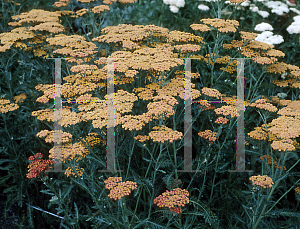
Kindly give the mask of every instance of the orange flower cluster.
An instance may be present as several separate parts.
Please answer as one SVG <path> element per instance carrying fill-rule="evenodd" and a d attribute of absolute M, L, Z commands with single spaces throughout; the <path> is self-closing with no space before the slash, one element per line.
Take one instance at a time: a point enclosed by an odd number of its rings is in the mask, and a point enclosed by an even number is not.
<path fill-rule="evenodd" d="M 120 199 L 125 196 L 129 196 L 131 192 L 137 188 L 137 186 L 136 182 L 128 181 L 124 182 L 120 182 L 122 181 L 122 177 L 109 177 L 108 179 L 103 182 L 106 184 L 106 189 L 108 189 L 110 190 L 110 194 L 107 196 L 115 200 Z"/>
<path fill-rule="evenodd" d="M 210 27 L 204 24 L 193 24 L 189 26 L 194 30 L 198 30 L 202 32 L 210 31 L 211 30 Z"/>
<path fill-rule="evenodd" d="M 215 123 L 222 124 L 228 124 L 226 123 L 230 120 L 229 119 L 222 117 L 218 117 L 215 122 Z"/>
<path fill-rule="evenodd" d="M 146 135 L 145 136 L 139 135 L 133 138 L 135 138 L 135 139 L 141 142 L 143 142 L 150 139 L 150 137 Z"/>
<path fill-rule="evenodd" d="M 216 114 L 221 114 L 225 116 L 231 115 L 231 118 L 236 117 L 240 116 L 239 115 L 237 112 L 237 110 L 235 106 L 231 105 L 227 106 L 223 106 L 214 110 Z"/>
<path fill-rule="evenodd" d="M 25 102 L 22 100 L 26 99 L 26 94 L 24 93 L 19 94 L 21 95 L 15 96 L 14 97 L 15 103 L 18 103 L 20 101 L 21 102 Z"/>
<path fill-rule="evenodd" d="M 158 142 L 162 142 L 162 143 L 166 141 L 170 141 L 171 143 L 175 140 L 181 139 L 183 135 L 182 133 L 177 131 L 173 131 L 172 129 L 165 126 L 157 126 L 153 127 L 154 130 L 158 130 L 156 131 L 151 131 L 149 134 L 150 138 L 154 140 L 152 141 Z"/>
<path fill-rule="evenodd" d="M 276 107 L 269 103 L 268 102 L 267 104 L 265 99 L 259 99 L 255 101 L 255 103 L 248 104 L 250 105 L 248 106 L 256 107 L 258 108 L 267 110 L 271 112 L 276 112 L 279 110 Z"/>
<path fill-rule="evenodd" d="M 0 113 L 6 113 L 10 111 L 13 111 L 19 108 L 19 106 L 18 105 L 14 103 L 10 103 L 10 101 L 9 100 L 1 99 L 0 100 Z"/>
<path fill-rule="evenodd" d="M 75 171 L 71 168 L 69 167 L 67 168 L 64 174 L 68 177 L 72 175 L 76 177 L 77 177 L 77 173 L 81 178 L 83 174 L 84 168 L 80 168 L 79 170 L 78 166 L 75 166 Z"/>
<path fill-rule="evenodd" d="M 100 138 L 100 135 L 98 133 L 92 132 L 93 133 L 89 133 L 85 140 L 82 140 L 85 142 L 91 147 L 93 148 L 95 145 L 101 145 L 105 146 L 106 145 L 106 141 Z"/>
<path fill-rule="evenodd" d="M 274 183 L 271 178 L 266 175 L 263 176 L 259 175 L 257 176 L 252 176 L 248 179 L 251 180 L 253 185 L 255 185 L 260 186 L 264 188 L 268 188 L 272 187 L 272 186 Z"/>
<path fill-rule="evenodd" d="M 216 89 L 204 87 L 204 88 L 201 89 L 202 93 L 205 95 L 212 97 L 214 97 L 219 99 L 221 95 L 221 93 Z"/>
<path fill-rule="evenodd" d="M 46 137 L 45 140 L 45 142 L 49 143 L 54 142 L 54 137 L 55 133 L 54 133 L 55 131 L 42 130 L 41 132 L 40 130 L 40 132 L 36 134 L 36 136 L 42 138 L 42 137 Z M 72 137 L 72 135 L 70 133 L 66 132 L 60 131 L 62 135 L 62 139 L 58 139 L 57 143 L 63 142 L 62 143 L 70 142 Z"/>
<path fill-rule="evenodd" d="M 296 186 L 295 190 L 300 196 L 300 188 L 298 186 L 297 188 Z"/>
<path fill-rule="evenodd" d="M 266 140 L 271 141 L 278 140 L 276 136 L 270 131 L 271 124 L 268 124 L 267 127 L 263 124 L 262 127 L 257 127 L 253 128 L 256 129 L 247 134 L 252 138 L 259 140 Z M 268 132 L 267 130 L 268 127 Z"/>
<path fill-rule="evenodd" d="M 217 29 L 221 32 L 227 32 L 225 33 L 232 32 L 236 32 L 236 28 L 239 26 L 239 22 L 235 20 L 233 20 L 227 19 L 226 21 L 223 19 L 213 18 L 215 19 L 201 19 L 201 21 L 205 24 L 207 24 L 214 27 L 219 28 Z"/>
<path fill-rule="evenodd" d="M 42 159 L 43 155 L 41 153 L 37 153 L 33 156 L 31 156 L 27 159 L 30 161 L 31 161 L 27 168 L 28 168 L 28 174 L 25 176 L 28 178 L 35 178 L 40 177 L 40 173 L 46 170 L 50 170 L 50 165 L 53 165 L 55 161 L 51 160 L 46 160 Z"/>
<path fill-rule="evenodd" d="M 278 59 L 273 57 L 269 57 L 271 58 L 267 57 L 256 56 L 252 58 L 255 63 L 262 64 L 262 65 L 267 64 L 272 64 L 276 62 L 277 60 L 278 62 Z"/>
<path fill-rule="evenodd" d="M 278 169 L 281 169 L 281 166 L 277 164 L 276 160 L 274 159 L 269 155 L 268 155 L 268 159 L 267 156 L 267 155 L 264 155 L 260 157 L 261 159 L 261 160 L 265 161 L 266 159 L 267 158 L 267 164 L 271 165 L 276 168 L 277 168 L 278 165 Z M 285 166 L 283 166 L 283 170 L 287 170 Z M 273 161 L 271 160 L 273 159 Z"/>
<path fill-rule="evenodd" d="M 203 110 L 203 111 L 208 110 L 215 109 L 216 107 L 211 105 L 209 102 L 203 101 L 198 102 L 200 103 L 200 105 L 205 107 Z"/>
<path fill-rule="evenodd" d="M 205 139 L 209 139 L 209 143 L 213 144 L 212 143 L 218 138 L 215 137 L 217 133 L 210 130 L 206 130 L 202 132 L 199 132 L 198 134 L 199 136 L 204 138 Z"/>
<path fill-rule="evenodd" d="M 187 205 L 189 202 L 189 197 L 188 199 L 189 193 L 188 191 L 184 189 L 177 188 L 170 191 L 167 190 L 167 191 L 154 199 L 154 204 L 158 204 L 156 205 L 161 208 L 165 207 L 174 212 L 178 214 L 183 212 L 182 211 L 181 206 L 184 207 L 186 203 Z"/>
<path fill-rule="evenodd" d="M 100 13 L 105 11 L 105 10 L 109 11 L 110 9 L 108 5 L 98 5 L 100 6 L 96 6 L 91 10 L 95 13 Z"/>

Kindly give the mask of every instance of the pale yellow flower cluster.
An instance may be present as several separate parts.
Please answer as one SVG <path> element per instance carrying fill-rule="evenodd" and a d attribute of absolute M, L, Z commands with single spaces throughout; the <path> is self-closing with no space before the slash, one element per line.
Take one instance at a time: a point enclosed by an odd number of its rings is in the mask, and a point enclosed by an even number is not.
<path fill-rule="evenodd" d="M 67 160 L 71 160 L 75 159 L 76 161 L 77 162 L 86 156 L 88 152 L 87 148 L 80 142 L 79 142 L 72 144 L 73 143 L 69 143 L 62 145 L 61 151 L 61 155 L 59 152 L 58 147 L 55 146 L 49 150 L 49 158 L 56 160 L 57 158 L 61 158 L 65 163 Z"/>
<path fill-rule="evenodd" d="M 92 41 L 96 41 L 100 42 L 111 43 L 123 42 L 126 41 L 127 45 L 123 44 L 123 48 L 124 47 L 133 48 L 136 49 L 141 47 L 135 43 L 131 42 L 134 41 L 141 41 L 151 36 L 157 36 L 159 37 L 168 35 L 168 29 L 159 27 L 154 25 L 138 25 L 134 26 L 130 24 L 121 24 L 117 26 L 108 26 L 100 31 L 105 34 L 98 37 L 93 38 Z"/>
<path fill-rule="evenodd" d="M 96 5 L 93 9 L 92 7 L 92 11 L 95 13 L 100 13 L 106 11 L 106 10 L 109 11 L 110 9 L 108 5 L 101 5 L 97 6 Z"/>
<path fill-rule="evenodd" d="M 186 44 L 182 45 L 177 45 L 173 46 L 176 50 L 180 50 L 182 53 L 189 52 L 196 52 L 201 50 L 201 46 L 197 45 L 189 44 Z"/>
<path fill-rule="evenodd" d="M 70 111 L 70 107 L 63 107 L 62 110 L 62 120 L 61 125 L 65 127 L 67 127 L 70 125 L 74 125 L 80 122 L 81 121 L 76 112 L 72 112 Z M 54 121 L 54 110 L 52 109 L 45 109 L 43 110 L 33 111 L 32 114 L 32 116 L 37 116 L 37 120 L 38 119 L 41 121 L 47 120 L 49 122 Z"/>
<path fill-rule="evenodd" d="M 84 15 L 88 12 L 89 12 L 89 10 L 85 8 L 78 10 L 75 12 L 77 17 L 80 17 Z"/>
<path fill-rule="evenodd" d="M 218 100 L 221 96 L 221 93 L 216 89 L 204 87 L 204 88 L 201 89 L 201 92 L 205 95 L 212 97 L 218 98 Z"/>
<path fill-rule="evenodd" d="M 210 27 L 204 24 L 193 24 L 189 26 L 194 30 L 198 30 L 202 32 L 211 31 Z"/>
<path fill-rule="evenodd" d="M 243 47 L 244 43 L 244 41 L 234 40 L 233 40 L 228 44 L 223 44 L 223 49 L 226 49 L 239 48 Z"/>
<path fill-rule="evenodd" d="M 183 65 L 184 63 L 183 59 L 172 58 L 174 52 L 170 51 L 174 48 L 167 44 L 166 46 L 154 48 L 145 48 L 139 49 L 133 52 L 134 53 L 123 51 L 118 51 L 117 53 L 113 53 L 110 57 L 123 58 L 125 59 L 117 59 L 114 61 L 115 67 L 115 72 L 126 72 L 130 68 L 137 70 L 148 70 L 146 71 L 155 70 L 161 72 L 166 71 L 170 71 L 170 69 L 179 65 Z M 100 57 L 100 59 L 93 62 L 99 65 L 104 63 L 103 62 Z M 103 68 L 106 69 L 106 66 Z"/>
<path fill-rule="evenodd" d="M 235 29 L 239 26 L 239 22 L 235 20 L 225 19 L 227 20 L 215 18 L 213 19 L 203 19 L 199 20 L 201 21 L 205 24 L 207 24 L 213 27 L 218 28 L 219 31 L 222 32 L 226 32 L 226 33 L 230 32 L 234 32 L 238 31 Z"/>
<path fill-rule="evenodd" d="M 235 106 L 231 105 L 227 106 L 223 106 L 214 110 L 216 114 L 221 114 L 225 116 L 231 115 L 231 118 L 236 117 L 240 116 L 239 115 L 237 112 L 237 110 Z"/>
<path fill-rule="evenodd" d="M 259 176 L 252 176 L 248 179 L 251 180 L 253 185 L 255 185 L 260 186 L 264 188 L 268 188 L 272 187 L 272 186 L 274 183 L 271 178 L 266 175 L 260 176 L 262 175 L 257 175 Z"/>
<path fill-rule="evenodd" d="M 43 130 L 41 131 L 40 132 L 36 134 L 36 136 L 42 138 L 42 137 L 46 137 L 45 140 L 45 142 L 49 143 L 54 142 L 54 139 L 55 131 Z M 62 136 L 62 139 L 56 139 L 58 140 L 57 143 L 63 143 L 70 142 L 72 137 L 72 135 L 70 133 L 66 132 L 60 131 Z"/>
<path fill-rule="evenodd" d="M 271 82 L 277 86 L 282 87 L 286 87 L 290 84 L 288 83 L 291 82 L 291 79 L 282 81 L 278 80 L 275 80 Z"/>
<path fill-rule="evenodd" d="M 70 55 L 70 57 L 73 53 L 75 57 L 79 56 L 79 57 L 83 56 L 87 56 L 87 54 L 92 54 L 95 52 L 92 50 L 98 49 L 96 45 L 92 42 L 87 42 L 85 38 L 79 35 L 72 35 L 68 36 L 64 34 L 59 34 L 54 37 L 48 38 L 46 40 L 52 48 L 53 46 L 61 46 L 64 48 L 57 49 L 52 53 L 54 53 L 66 55 Z M 73 62 L 82 63 L 88 61 L 89 59 L 87 58 L 83 60 L 79 59 L 80 60 L 77 60 L 73 58 L 70 58 L 66 61 Z"/>
<path fill-rule="evenodd" d="M 282 74 L 286 72 L 287 68 L 286 64 L 282 62 L 277 62 L 279 63 L 275 63 L 271 65 L 267 68 L 267 70 L 269 73 Z"/>
<path fill-rule="evenodd" d="M 300 101 L 291 101 L 287 106 L 287 107 L 280 109 L 277 114 L 285 116 L 291 116 L 295 117 L 300 118 Z"/>
<path fill-rule="evenodd" d="M 300 119 L 293 117 L 283 116 L 281 116 L 277 118 L 272 120 L 273 121 L 269 124 L 273 125 L 270 129 L 271 132 L 277 137 L 281 139 L 285 139 L 296 138 L 300 136 Z"/>
<path fill-rule="evenodd" d="M 167 41 L 170 43 L 175 42 L 173 41 L 180 42 L 191 42 L 189 41 L 200 43 L 204 43 L 202 37 L 194 35 L 194 34 L 183 32 L 175 30 L 170 32 L 169 33 L 167 36 Z"/>
<path fill-rule="evenodd" d="M 156 131 L 152 131 L 149 133 L 149 137 L 155 142 L 159 142 L 163 143 L 167 141 L 171 142 L 171 143 L 175 140 L 181 139 L 183 135 L 182 133 L 177 131 L 173 131 L 172 129 L 162 125 L 163 126 L 156 126 L 152 128 Z"/>
<path fill-rule="evenodd" d="M 12 30 L 12 31 L 0 34 L 0 43 L 5 45 L 0 47 L 0 51 L 3 52 L 10 48 L 17 40 L 24 40 L 32 38 L 36 37 L 35 36 L 35 34 L 27 28 L 23 27 L 18 28 Z"/>
<path fill-rule="evenodd" d="M 117 2 L 117 0 L 103 0 L 104 5 L 105 4 L 109 4 L 110 5 L 114 3 L 115 2 Z"/>
<path fill-rule="evenodd" d="M 266 56 L 277 57 L 284 57 L 285 55 L 286 54 L 282 52 L 282 51 L 274 49 L 270 49 L 265 52 L 262 52 L 262 54 Z"/>
<path fill-rule="evenodd" d="M 70 1 L 71 0 L 59 0 L 59 1 L 54 3 L 53 6 L 55 6 L 59 8 L 62 7 L 67 6 Z M 74 13 L 72 11 L 68 11 L 69 14 L 69 12 Z M 66 11 L 62 12 L 65 13 L 66 13 Z"/>
<path fill-rule="evenodd" d="M 18 21 L 14 26 L 21 26 L 25 24 L 26 23 L 36 23 L 36 24 L 48 22 L 59 22 L 59 17 L 61 16 L 61 12 L 59 11 L 52 12 L 43 10 L 41 9 L 32 9 L 31 11 L 22 13 L 20 15 L 16 15 L 11 17 L 12 19 Z M 10 25 L 10 23 L 7 24 Z"/>
<path fill-rule="evenodd" d="M 245 46 L 252 49 L 256 48 L 254 49 L 261 49 L 263 50 L 272 49 L 275 47 L 272 45 L 270 45 L 266 43 L 254 40 L 252 41 L 251 41 Z"/>
<path fill-rule="evenodd" d="M 276 107 L 269 103 L 268 102 L 267 104 L 265 99 L 259 99 L 255 101 L 255 103 L 248 104 L 250 105 L 248 106 L 255 107 L 262 109 L 267 110 L 271 112 L 276 112 L 279 110 Z"/>
<path fill-rule="evenodd" d="M 276 62 L 277 60 L 278 62 L 278 59 L 271 57 L 272 58 L 267 57 L 255 56 L 256 57 L 252 58 L 255 63 L 262 64 L 262 65 L 265 64 L 272 64 Z"/>
<path fill-rule="evenodd" d="M 31 31 L 47 31 L 51 33 L 60 33 L 64 31 L 65 29 L 65 27 L 57 22 L 47 22 L 43 23 L 40 23 L 40 24 L 30 28 Z"/>
<path fill-rule="evenodd" d="M 246 1 L 247 0 L 230 0 L 231 3 L 242 3 Z"/>
<path fill-rule="evenodd" d="M 134 3 L 139 0 L 119 0 L 119 3 L 125 4 L 128 3 Z"/>
<path fill-rule="evenodd" d="M 71 67 L 70 71 L 71 69 L 71 71 L 76 73 L 80 72 L 84 72 L 84 71 L 93 69 L 97 69 L 99 68 L 95 65 L 77 65 L 72 67 Z"/>
<path fill-rule="evenodd" d="M 274 150 L 283 151 L 293 151 L 297 150 L 295 148 L 292 144 L 286 142 L 280 141 L 273 141 L 273 144 L 272 142 L 271 146 Z"/>
<path fill-rule="evenodd" d="M 245 47 L 241 47 L 240 50 L 241 54 L 247 57 L 247 58 L 256 57 L 260 57 L 260 53 L 246 46 Z"/>

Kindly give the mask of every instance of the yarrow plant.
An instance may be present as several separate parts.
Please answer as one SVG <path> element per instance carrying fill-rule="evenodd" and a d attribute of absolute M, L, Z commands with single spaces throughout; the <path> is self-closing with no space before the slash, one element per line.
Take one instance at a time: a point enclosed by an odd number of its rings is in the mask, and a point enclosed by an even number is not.
<path fill-rule="evenodd" d="M 1 135 L 8 142 L 2 152 L 8 159 L 1 160 L 0 164 L 12 163 L 11 157 L 17 154 L 16 145 L 12 143 L 16 134 L 18 141 L 28 135 L 21 136 L 18 128 L 13 128 L 16 117 L 19 123 L 34 120 L 36 129 L 31 133 L 36 144 L 23 144 L 27 150 L 23 153 L 26 160 L 20 161 L 16 173 L 22 171 L 21 180 L 26 178 L 27 192 L 23 192 L 20 185 L 18 195 L 19 203 L 26 204 L 27 219 L 19 223 L 34 228 L 48 228 L 43 222 L 55 223 L 54 227 L 79 228 L 238 228 L 270 228 L 296 226 L 299 208 L 299 177 L 298 173 L 300 124 L 299 106 L 300 68 L 285 60 L 290 54 L 274 47 L 288 40 L 280 35 L 277 24 L 272 24 L 267 14 L 280 18 L 292 12 L 284 3 L 265 1 L 206 1 L 207 8 L 197 2 L 163 0 L 155 7 L 156 2 L 112 0 L 98 1 L 81 0 L 72 2 L 59 0 L 53 4 L 53 11 L 34 9 L 13 15 L 6 31 L 0 34 L 1 51 L 7 58 L 1 66 L 1 72 L 6 78 L 1 92 L 0 109 L 2 114 Z M 30 72 L 37 80 L 25 80 L 20 73 L 9 72 L 7 67 L 17 51 L 25 56 L 18 63 L 23 67 L 28 65 L 31 57 L 42 72 L 34 73 L 35 67 L 30 64 Z M 53 82 L 49 77 L 54 71 L 43 67 L 47 58 L 67 58 L 61 61 L 61 85 Z M 242 142 L 245 149 L 244 165 L 253 172 L 235 173 L 231 172 L 239 162 L 237 156 L 241 141 L 236 137 L 244 135 Z M 123 23 L 131 10 L 138 18 L 140 11 L 157 23 Z M 241 120 L 241 113 L 244 117 L 244 133 L 237 133 L 236 126 Z M 59 92 L 61 100 L 61 120 L 56 119 L 58 98 Z M 116 22 L 108 27 L 108 15 L 118 15 Z M 171 24 L 181 20 L 189 23 L 189 27 L 178 24 L 178 29 Z M 240 107 L 238 94 L 242 88 L 244 105 Z M 160 25 L 165 12 L 170 23 Z M 169 5 L 171 13 L 166 13 L 161 4 Z M 38 194 L 40 198 L 30 197 L 30 190 Z M 53 169 L 48 176 L 42 176 L 42 172 Z M 203 17 L 199 17 L 199 8 L 203 9 Z M 190 105 L 191 119 L 186 116 Z M 241 72 L 241 58 L 245 61 Z M 245 87 L 240 87 L 241 77 Z M 190 94 L 191 104 L 186 103 Z M 192 15 L 192 21 L 184 19 Z M 41 214 L 35 220 L 33 214 Z M 56 77 L 60 68 L 55 68 Z M 62 129 L 57 130 L 57 123 Z M 115 91 L 110 93 L 111 86 Z"/>

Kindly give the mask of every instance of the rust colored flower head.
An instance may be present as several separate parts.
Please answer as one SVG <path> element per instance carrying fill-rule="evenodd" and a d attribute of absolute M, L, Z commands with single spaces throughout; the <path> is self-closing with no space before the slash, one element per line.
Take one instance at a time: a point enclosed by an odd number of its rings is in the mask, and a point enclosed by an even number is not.
<path fill-rule="evenodd" d="M 217 133 L 210 130 L 204 130 L 206 131 L 199 132 L 198 135 L 203 138 L 206 139 L 207 139 L 210 141 L 208 142 L 212 144 L 217 138 L 215 137 Z"/>
<path fill-rule="evenodd" d="M 159 196 L 154 199 L 154 204 L 161 208 L 169 208 L 169 210 L 170 210 L 178 214 L 178 213 L 182 213 L 182 207 L 189 203 L 189 197 L 188 199 L 189 193 L 188 191 L 184 189 L 177 188 L 170 191 L 167 190 L 167 191 L 163 193 Z"/>
<path fill-rule="evenodd" d="M 43 155 L 40 153 L 38 153 L 33 156 L 31 156 L 27 159 L 31 162 L 30 163 L 28 166 L 28 172 L 26 176 L 28 178 L 35 178 L 40 177 L 41 173 L 47 170 L 50 170 L 50 165 L 53 165 L 55 161 L 51 160 L 46 160 L 42 159 Z"/>

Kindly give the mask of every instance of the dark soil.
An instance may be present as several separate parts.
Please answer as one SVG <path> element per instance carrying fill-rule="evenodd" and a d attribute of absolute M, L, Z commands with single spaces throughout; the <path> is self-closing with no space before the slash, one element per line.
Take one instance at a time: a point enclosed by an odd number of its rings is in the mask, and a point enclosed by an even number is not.
<path fill-rule="evenodd" d="M 18 208 L 17 204 L 13 205 L 11 209 L 7 211 L 6 216 L 6 220 L 4 216 L 5 216 L 4 211 L 5 213 L 5 204 L 6 198 L 5 194 L 0 194 L 0 229 L 15 229 L 19 228 L 17 226 L 19 217 L 18 214 Z"/>

